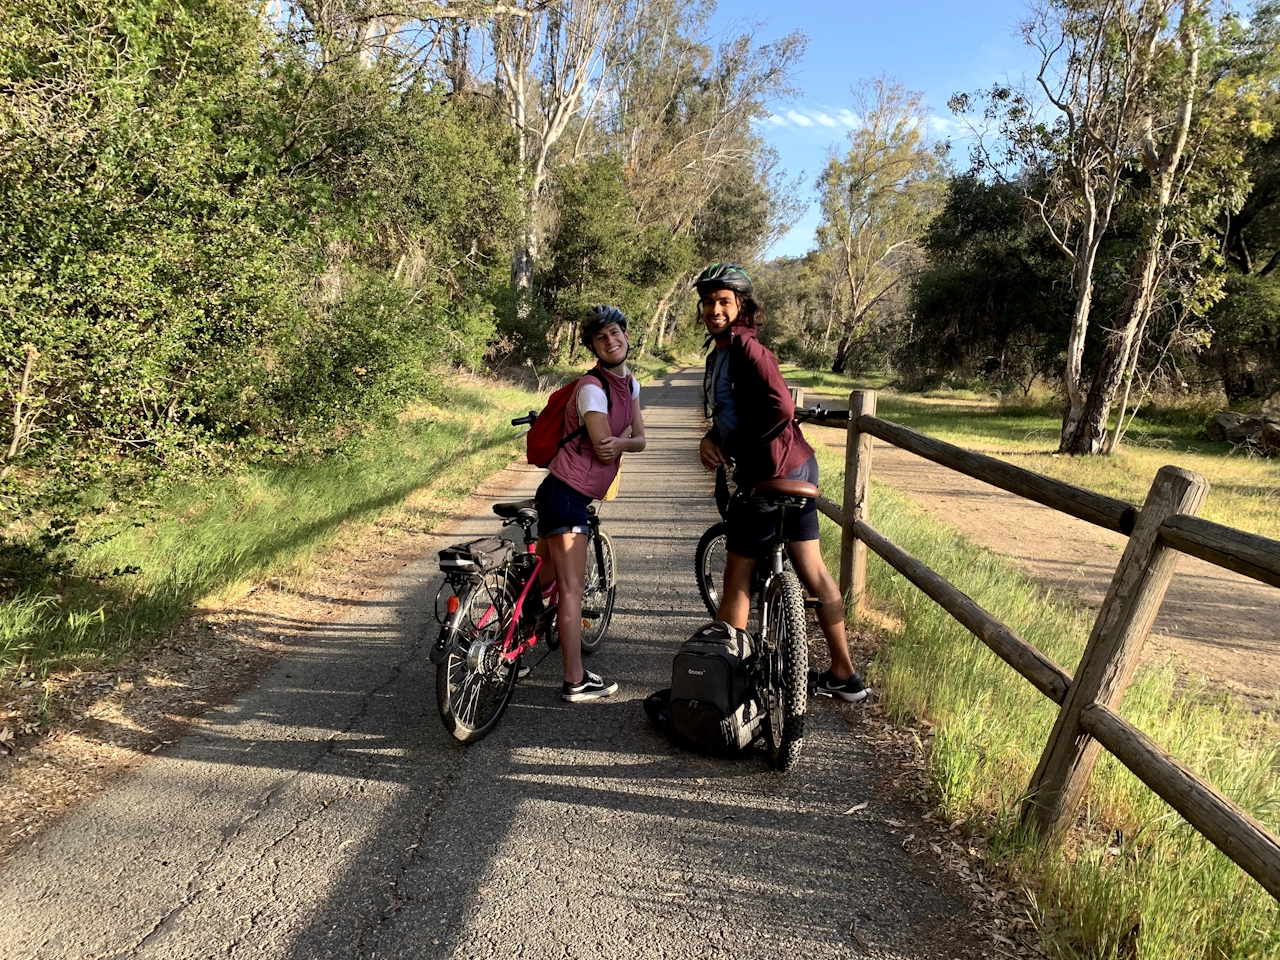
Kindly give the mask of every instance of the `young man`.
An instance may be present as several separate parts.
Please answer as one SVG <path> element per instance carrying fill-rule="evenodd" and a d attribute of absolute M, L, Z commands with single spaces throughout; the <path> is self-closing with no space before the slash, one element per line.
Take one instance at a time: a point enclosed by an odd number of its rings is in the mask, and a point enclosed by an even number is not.
<path fill-rule="evenodd" d="M 580 378 L 575 393 L 566 410 L 565 436 L 585 423 L 587 435 L 562 447 L 549 465 L 549 473 L 535 495 L 540 534 L 536 551 L 544 559 L 543 578 L 545 586 L 554 575 L 560 593 L 557 621 L 564 671 L 562 699 L 571 702 L 598 699 L 615 693 L 618 685 L 584 669 L 581 651 L 581 619 L 588 540 L 587 505 L 604 496 L 617 474 L 623 452 L 638 452 L 645 448 L 644 426 L 639 403 L 639 386 L 624 364 L 630 349 L 626 320 L 620 309 L 602 304 L 587 310 L 580 330 L 582 343 L 595 355 L 605 386 L 594 376 Z"/>
<path fill-rule="evenodd" d="M 706 360 L 705 397 L 713 424 L 698 448 L 701 462 L 709 470 L 734 465 L 737 489 L 747 491 L 765 480 L 785 478 L 818 484 L 817 458 L 794 421 L 794 406 L 774 355 L 757 340 L 756 327 L 763 319 L 747 272 L 737 265 L 717 263 L 707 268 L 695 282 L 701 318 L 716 346 Z M 832 666 L 818 676 L 818 692 L 853 702 L 863 700 L 868 694 L 849 657 L 841 596 L 821 556 L 816 502 L 812 501 L 802 510 L 789 510 L 784 518 L 790 561 L 808 592 L 824 601 L 817 615 L 829 649 Z M 750 588 L 755 562 L 776 528 L 777 509 L 757 497 L 735 496 L 729 506 L 724 592 L 717 618 L 744 629 L 750 612 Z"/>

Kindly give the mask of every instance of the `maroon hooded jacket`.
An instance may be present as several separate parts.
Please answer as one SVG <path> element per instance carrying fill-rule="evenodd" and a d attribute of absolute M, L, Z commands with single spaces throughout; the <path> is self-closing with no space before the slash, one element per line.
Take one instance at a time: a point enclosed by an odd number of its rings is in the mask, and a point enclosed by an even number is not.
<path fill-rule="evenodd" d="M 714 423 L 706 436 L 718 444 L 726 455 L 736 462 L 738 483 L 748 487 L 765 480 L 783 477 L 815 455 L 794 421 L 795 407 L 774 355 L 758 341 L 756 329 L 736 324 L 732 329 L 729 347 L 729 372 L 739 426 L 726 437 L 722 437 Z M 709 366 L 714 354 L 706 359 Z"/>

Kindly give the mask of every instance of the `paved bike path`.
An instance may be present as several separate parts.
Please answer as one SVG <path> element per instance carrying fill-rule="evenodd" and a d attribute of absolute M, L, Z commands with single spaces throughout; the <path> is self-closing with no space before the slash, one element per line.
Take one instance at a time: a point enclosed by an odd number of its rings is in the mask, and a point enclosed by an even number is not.
<path fill-rule="evenodd" d="M 930 865 L 913 861 L 884 823 L 903 814 L 871 780 L 868 750 L 828 700 L 814 700 L 803 757 L 790 776 L 777 775 L 756 759 L 721 761 L 676 751 L 648 726 L 641 707 L 645 695 L 667 684 L 674 647 L 705 619 L 691 572 L 694 543 L 714 517 L 709 481 L 696 461 L 699 371 L 684 371 L 643 390 L 649 449 L 626 460 L 620 497 L 601 511 L 617 550 L 622 581 L 610 634 L 590 665 L 622 685 L 612 700 L 568 706 L 560 701 L 558 656 L 521 682 L 496 732 L 465 749 L 446 734 L 436 714 L 427 645 L 434 638 L 435 553 L 406 568 L 356 615 L 315 631 L 310 642 L 200 727 L 17 853 L 0 877 L 0 957 L 314 958 L 647 957 L 965 957 L 981 955 L 957 930 L 965 908 L 942 891 Z M 506 500 L 531 494 L 542 472 L 520 467 Z M 445 541 L 493 531 L 495 519 L 485 511 Z"/>

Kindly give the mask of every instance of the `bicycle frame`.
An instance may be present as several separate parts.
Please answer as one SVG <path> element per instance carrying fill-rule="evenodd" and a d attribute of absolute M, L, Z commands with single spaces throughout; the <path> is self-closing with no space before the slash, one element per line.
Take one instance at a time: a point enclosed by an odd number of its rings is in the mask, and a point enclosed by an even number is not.
<path fill-rule="evenodd" d="M 545 614 L 558 606 L 558 582 L 553 578 L 549 586 L 549 591 L 544 598 L 543 622 L 535 623 L 534 628 L 518 645 L 512 646 L 516 630 L 521 621 L 525 603 L 529 596 L 530 590 L 536 586 L 541 591 L 539 574 L 544 564 L 543 559 L 536 554 L 536 543 L 526 542 L 526 555 L 533 555 L 535 560 L 531 570 L 515 603 L 510 624 L 508 625 L 500 655 L 507 661 L 513 661 L 527 650 L 533 647 L 541 636 L 539 629 L 544 630 L 551 620 Z"/>
<path fill-rule="evenodd" d="M 527 635 L 517 640 L 516 634 L 521 625 L 525 607 L 535 586 L 541 591 L 540 573 L 546 561 L 536 553 L 536 540 L 530 539 L 527 528 L 525 534 L 525 556 L 534 556 L 534 561 L 527 574 L 521 573 L 523 583 L 513 608 L 510 622 L 506 629 L 499 655 L 508 662 L 514 661 L 522 654 L 533 647 L 549 627 L 551 620 L 549 614 L 556 610 L 559 601 L 557 580 L 553 579 L 542 596 L 544 607 L 533 627 Z M 604 566 L 602 549 L 600 542 L 598 518 L 593 514 L 590 518 L 590 545 L 596 552 L 597 564 Z M 491 603 L 476 624 L 482 628 L 488 625 L 499 612 Z M 506 577 L 511 578 L 514 565 L 507 567 Z M 513 519 L 504 521 L 504 526 L 519 522 Z M 583 610 L 584 616 L 590 617 L 594 611 Z"/>
<path fill-rule="evenodd" d="M 786 512 L 790 505 L 784 502 L 779 504 L 779 513 L 775 532 L 769 543 L 768 565 L 766 573 L 762 563 L 764 556 L 758 557 L 753 575 L 756 581 L 757 593 L 757 609 L 759 618 L 761 642 L 768 643 L 769 614 L 768 589 L 773 579 L 782 574 L 787 542 L 782 535 Z"/>

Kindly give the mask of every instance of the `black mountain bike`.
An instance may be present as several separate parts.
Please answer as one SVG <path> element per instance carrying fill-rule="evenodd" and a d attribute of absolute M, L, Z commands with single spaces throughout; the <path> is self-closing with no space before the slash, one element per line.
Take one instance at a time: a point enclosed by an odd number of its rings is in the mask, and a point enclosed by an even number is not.
<path fill-rule="evenodd" d="M 777 526 L 766 551 L 757 561 L 753 578 L 753 597 L 758 628 L 757 659 L 754 670 L 753 685 L 765 716 L 764 739 L 770 765 L 785 772 L 793 766 L 800 754 L 804 733 L 804 720 L 809 692 L 807 602 L 798 577 L 785 561 L 786 542 L 783 523 L 787 509 L 800 508 L 820 493 L 814 485 L 800 481 L 781 479 L 757 484 L 752 494 L 779 508 Z"/>
<path fill-rule="evenodd" d="M 726 556 L 727 514 L 731 495 L 763 496 L 766 502 L 779 507 L 775 533 L 755 566 L 750 597 L 755 620 L 747 626 L 758 636 L 758 655 L 753 683 L 765 715 L 765 743 L 770 764 L 785 772 L 794 765 L 801 751 L 809 689 L 807 609 L 820 606 L 821 600 L 806 598 L 798 578 L 787 559 L 784 522 L 787 509 L 801 508 L 820 495 L 817 486 L 788 479 L 771 480 L 757 485 L 752 491 L 729 492 L 727 472 L 722 466 L 716 480 L 716 502 L 722 518 L 702 535 L 695 552 L 695 571 L 700 593 L 712 617 L 717 615 L 721 597 Z M 796 410 L 795 420 L 837 423 L 848 420 L 849 411 L 828 411 L 819 406 Z"/>

